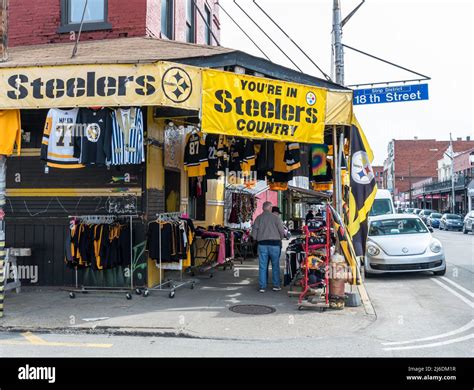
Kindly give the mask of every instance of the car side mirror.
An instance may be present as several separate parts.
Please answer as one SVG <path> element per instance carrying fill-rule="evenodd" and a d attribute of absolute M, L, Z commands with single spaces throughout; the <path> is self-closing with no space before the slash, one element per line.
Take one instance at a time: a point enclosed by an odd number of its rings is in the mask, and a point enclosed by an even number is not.
<path fill-rule="evenodd" d="M 428 230 L 432 233 L 434 232 L 434 230 L 431 226 L 427 228 L 429 229 Z"/>

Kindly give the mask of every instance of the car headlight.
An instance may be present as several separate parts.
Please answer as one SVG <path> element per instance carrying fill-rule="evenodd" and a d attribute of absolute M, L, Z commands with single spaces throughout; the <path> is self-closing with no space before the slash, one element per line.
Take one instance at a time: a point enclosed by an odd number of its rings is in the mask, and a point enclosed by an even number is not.
<path fill-rule="evenodd" d="M 372 245 L 368 245 L 367 248 L 367 253 L 372 256 L 375 256 L 379 254 L 380 252 L 379 248 L 376 248 L 378 247 Z"/>
<path fill-rule="evenodd" d="M 437 240 L 432 240 L 430 244 L 430 250 L 434 253 L 439 253 L 442 249 L 442 247 L 441 243 Z"/>

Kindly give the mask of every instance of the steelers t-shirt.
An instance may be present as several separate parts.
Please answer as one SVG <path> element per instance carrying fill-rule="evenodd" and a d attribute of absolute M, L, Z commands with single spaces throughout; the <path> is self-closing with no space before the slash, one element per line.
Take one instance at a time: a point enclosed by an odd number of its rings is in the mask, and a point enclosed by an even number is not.
<path fill-rule="evenodd" d="M 90 165 L 96 164 L 101 165 L 105 165 L 108 159 L 110 162 L 111 154 L 112 122 L 111 111 L 107 108 L 101 108 L 96 110 L 87 108 L 83 108 L 79 110 L 76 123 L 79 131 L 79 135 L 76 139 L 74 156 L 78 158 L 80 163 Z"/>

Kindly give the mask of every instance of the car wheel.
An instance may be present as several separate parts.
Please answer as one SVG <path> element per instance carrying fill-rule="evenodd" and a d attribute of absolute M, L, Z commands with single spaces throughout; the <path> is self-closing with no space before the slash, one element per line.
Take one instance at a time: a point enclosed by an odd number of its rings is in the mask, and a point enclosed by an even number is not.
<path fill-rule="evenodd" d="M 446 266 L 445 268 L 439 271 L 435 271 L 432 273 L 436 276 L 444 276 L 446 273 Z"/>
<path fill-rule="evenodd" d="M 364 267 L 364 278 L 367 279 L 373 278 L 373 274 L 369 272 L 367 272 L 367 271 Z"/>

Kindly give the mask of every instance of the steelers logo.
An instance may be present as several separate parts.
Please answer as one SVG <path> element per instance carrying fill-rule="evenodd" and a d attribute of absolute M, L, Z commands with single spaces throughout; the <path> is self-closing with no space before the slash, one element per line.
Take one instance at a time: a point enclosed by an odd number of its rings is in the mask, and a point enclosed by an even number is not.
<path fill-rule="evenodd" d="M 189 99 L 191 95 L 192 91 L 192 82 L 191 78 L 187 72 L 181 68 L 177 67 L 170 67 L 164 74 L 162 80 L 162 86 L 165 96 L 172 101 L 176 103 L 182 103 Z"/>
<path fill-rule="evenodd" d="M 375 176 L 368 157 L 367 153 L 363 151 L 359 151 L 353 154 L 352 160 L 352 164 L 351 171 L 352 179 L 357 183 L 361 184 L 366 185 L 371 183 Z"/>
<path fill-rule="evenodd" d="M 99 125 L 96 123 L 92 123 L 94 124 L 89 124 L 86 129 L 86 137 L 88 140 L 88 141 L 96 143 L 98 140 L 99 139 L 101 130 Z"/>
<path fill-rule="evenodd" d="M 311 106 L 315 104 L 316 102 L 316 97 L 315 93 L 311 92 L 308 92 L 306 95 L 306 100 L 307 104 Z"/>

